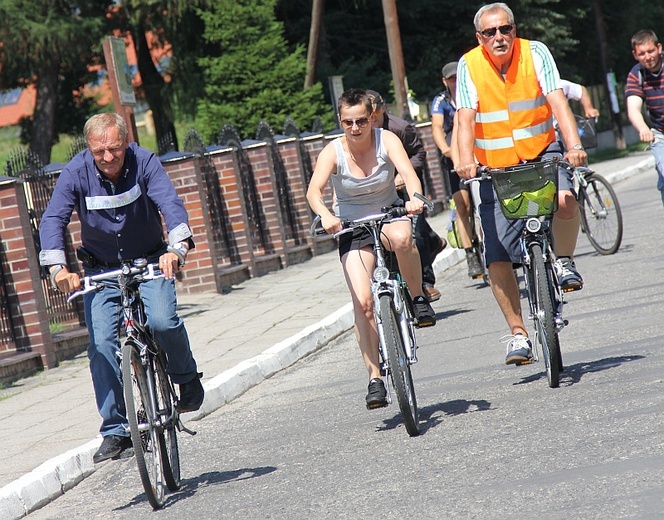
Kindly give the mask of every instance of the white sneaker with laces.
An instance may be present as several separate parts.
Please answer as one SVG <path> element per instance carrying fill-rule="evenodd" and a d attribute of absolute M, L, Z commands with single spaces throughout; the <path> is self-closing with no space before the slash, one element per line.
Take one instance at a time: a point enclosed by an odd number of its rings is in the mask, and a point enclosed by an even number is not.
<path fill-rule="evenodd" d="M 514 364 L 519 365 L 532 363 L 532 345 L 529 338 L 520 333 L 516 334 L 503 336 L 501 339 L 502 342 L 507 344 L 507 355 L 505 360 L 505 364 Z"/>

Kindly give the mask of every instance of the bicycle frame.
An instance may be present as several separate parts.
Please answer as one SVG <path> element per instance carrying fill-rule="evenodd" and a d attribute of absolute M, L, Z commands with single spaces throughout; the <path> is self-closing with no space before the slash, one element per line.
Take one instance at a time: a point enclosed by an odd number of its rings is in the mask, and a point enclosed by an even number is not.
<path fill-rule="evenodd" d="M 531 254 L 532 244 L 538 244 L 544 256 L 545 265 L 552 269 L 556 259 L 552 246 L 551 218 L 542 217 L 536 218 L 532 217 L 526 220 L 522 234 L 519 240 L 522 257 L 522 265 L 530 310 L 529 319 L 534 321 L 536 312 L 535 304 Z M 552 299 L 555 305 L 554 314 L 554 321 L 559 333 L 568 322 L 562 318 L 562 313 L 564 302 L 563 292 L 555 276 L 553 276 Z"/>
<path fill-rule="evenodd" d="M 387 294 L 391 296 L 398 319 L 409 364 L 417 363 L 416 351 L 417 347 L 414 338 L 414 329 L 413 312 L 406 292 L 407 288 L 398 269 L 391 272 L 388 267 L 384 248 L 380 239 L 380 230 L 384 221 L 374 221 L 365 227 L 372 233 L 374 241 L 374 254 L 377 261 L 373 271 L 371 288 L 374 305 L 374 315 L 381 340 L 378 344 L 382 350 L 385 342 L 382 324 L 382 317 L 379 311 L 379 300 L 382 295 Z M 384 365 L 387 358 L 386 352 L 381 352 Z M 387 367 L 383 367 L 385 374 Z"/>

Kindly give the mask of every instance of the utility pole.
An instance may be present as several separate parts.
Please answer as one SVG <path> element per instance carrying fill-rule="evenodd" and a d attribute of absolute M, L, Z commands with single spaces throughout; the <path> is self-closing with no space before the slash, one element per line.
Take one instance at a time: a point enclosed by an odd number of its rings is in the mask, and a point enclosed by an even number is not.
<path fill-rule="evenodd" d="M 318 50 L 322 20 L 324 9 L 324 0 L 313 0 L 308 50 L 307 55 L 307 68 L 304 85 L 305 89 L 314 85 L 316 75 Z"/>
<path fill-rule="evenodd" d="M 601 0 L 592 0 L 592 6 L 596 24 L 602 67 L 605 79 L 605 89 L 609 103 L 613 133 L 614 133 L 615 143 L 616 149 L 621 150 L 626 149 L 626 143 L 622 132 L 622 128 L 620 120 L 620 114 L 615 89 L 615 78 L 609 62 L 606 29 L 601 8 Z"/>
<path fill-rule="evenodd" d="M 407 81 L 405 71 L 396 4 L 395 0 L 382 0 L 385 28 L 386 26 L 388 49 L 397 105 L 397 115 L 400 117 L 409 114 Z"/>

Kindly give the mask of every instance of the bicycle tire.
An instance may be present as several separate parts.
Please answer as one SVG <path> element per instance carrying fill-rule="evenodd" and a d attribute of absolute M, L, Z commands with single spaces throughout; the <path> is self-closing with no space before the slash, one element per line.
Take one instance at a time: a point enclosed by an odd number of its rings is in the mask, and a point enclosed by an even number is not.
<path fill-rule="evenodd" d="M 123 387 L 127 416 L 135 456 L 142 484 L 149 502 L 155 510 L 162 507 L 165 501 L 165 494 L 162 469 L 160 444 L 157 432 L 154 426 L 155 415 L 150 400 L 148 386 L 148 375 L 141 361 L 139 350 L 132 342 L 126 342 L 122 349 L 122 365 Z"/>
<path fill-rule="evenodd" d="M 177 414 L 175 407 L 175 401 L 169 376 L 166 372 L 164 355 L 162 351 L 154 359 L 154 366 L 158 412 L 163 427 L 159 433 L 160 449 L 162 460 L 164 478 L 169 491 L 177 491 L 180 487 L 181 480 L 179 451 L 176 426 Z"/>
<path fill-rule="evenodd" d="M 559 386 L 560 373 L 562 365 L 558 332 L 555 324 L 552 292 L 553 274 L 551 266 L 545 263 L 540 244 L 531 244 L 530 255 L 532 263 L 533 292 L 535 297 L 534 308 L 534 322 L 537 335 L 537 339 L 541 346 L 546 368 L 548 383 L 551 388 L 555 388 Z"/>
<path fill-rule="evenodd" d="M 622 240 L 623 230 L 623 221 L 621 209 L 616 193 L 609 182 L 599 174 L 594 173 L 587 178 L 588 186 L 580 188 L 579 196 L 582 226 L 591 244 L 598 253 L 604 255 L 614 254 L 619 248 Z"/>
<path fill-rule="evenodd" d="M 383 333 L 388 360 L 390 375 L 407 432 L 411 436 L 419 436 L 419 417 L 416 398 L 409 361 L 406 355 L 402 333 L 398 323 L 391 295 L 380 295 L 380 314 L 382 323 Z"/>

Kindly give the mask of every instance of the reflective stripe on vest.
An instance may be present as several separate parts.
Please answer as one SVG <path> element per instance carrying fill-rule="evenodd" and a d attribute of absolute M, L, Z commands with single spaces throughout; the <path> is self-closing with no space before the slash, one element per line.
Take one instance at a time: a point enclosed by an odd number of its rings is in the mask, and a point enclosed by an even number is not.
<path fill-rule="evenodd" d="M 530 48 L 529 41 L 516 38 L 514 42 L 512 61 L 504 78 L 495 68 L 483 48 L 480 45 L 465 55 L 468 71 L 477 89 L 479 99 L 475 121 L 475 154 L 480 162 L 491 167 L 511 166 L 536 157 L 555 139 L 552 112 L 538 82 Z"/>

